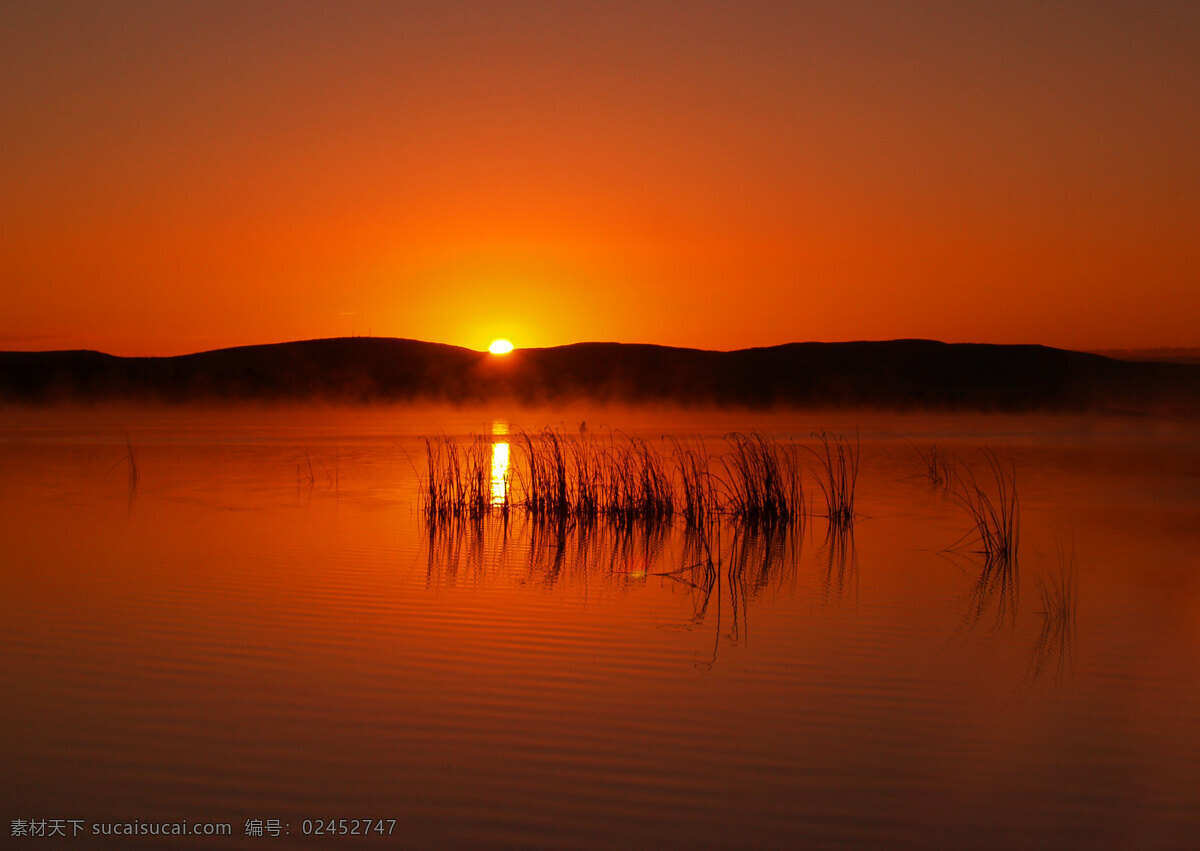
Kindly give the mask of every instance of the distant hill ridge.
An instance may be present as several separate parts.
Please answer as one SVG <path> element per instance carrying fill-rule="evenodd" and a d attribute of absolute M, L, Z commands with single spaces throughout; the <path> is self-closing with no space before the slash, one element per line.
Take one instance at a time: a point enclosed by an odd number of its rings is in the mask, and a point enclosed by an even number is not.
<path fill-rule="evenodd" d="M 928 407 L 1017 410 L 1101 407 L 1194 414 L 1200 411 L 1200 365 L 1124 361 L 1037 345 L 949 344 L 925 340 L 830 343 L 797 343 L 724 352 L 638 344 L 582 343 L 542 349 L 519 349 L 503 357 L 454 346 L 393 338 L 335 338 L 230 348 L 173 357 L 119 357 L 92 351 L 0 352 L 0 400 L 10 403 L 96 402 L 126 400 L 178 402 L 319 400 L 358 403 L 427 400 L 468 403 L 501 397 L 529 403 L 581 400 L 694 405 Z"/>
<path fill-rule="evenodd" d="M 1120 360 L 1139 361 L 1168 362 L 1188 364 L 1200 364 L 1200 348 L 1178 347 L 1159 347 L 1156 348 L 1120 349 L 1094 350 L 1094 354 Z"/>

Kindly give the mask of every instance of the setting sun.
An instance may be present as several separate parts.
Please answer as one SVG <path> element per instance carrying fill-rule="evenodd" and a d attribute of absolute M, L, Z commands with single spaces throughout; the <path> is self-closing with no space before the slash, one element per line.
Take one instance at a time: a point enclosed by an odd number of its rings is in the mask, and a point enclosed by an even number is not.
<path fill-rule="evenodd" d="M 0 0 L 0 127 L 0 253 L 0 676 L 21 698 L 0 701 L 1 795 L 11 838 L 73 838 L 71 846 L 276 845 L 267 837 L 333 846 L 345 836 L 420 846 L 734 846 L 756 851 L 792 846 L 1179 847 L 1200 833 L 1200 299 L 1200 0 L 631 2 Z"/>

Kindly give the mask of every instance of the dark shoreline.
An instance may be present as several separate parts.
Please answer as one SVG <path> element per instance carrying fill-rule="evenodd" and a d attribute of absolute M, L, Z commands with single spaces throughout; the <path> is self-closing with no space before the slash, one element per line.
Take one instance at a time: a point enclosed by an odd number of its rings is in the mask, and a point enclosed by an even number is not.
<path fill-rule="evenodd" d="M 502 357 L 448 345 L 389 338 L 337 338 L 225 349 L 163 358 L 118 357 L 92 351 L 0 352 L 0 401 L 14 404 L 97 403 L 120 401 L 177 403 L 316 401 L 338 403 L 425 401 L 459 404 L 504 400 L 527 404 L 583 402 L 748 407 L 847 407 L 1007 411 L 1107 409 L 1123 413 L 1200 414 L 1200 365 L 1128 361 L 1035 345 L 949 344 L 923 340 L 835 343 L 798 343 L 725 352 L 635 344 L 585 343 L 542 349 L 521 349 Z"/>

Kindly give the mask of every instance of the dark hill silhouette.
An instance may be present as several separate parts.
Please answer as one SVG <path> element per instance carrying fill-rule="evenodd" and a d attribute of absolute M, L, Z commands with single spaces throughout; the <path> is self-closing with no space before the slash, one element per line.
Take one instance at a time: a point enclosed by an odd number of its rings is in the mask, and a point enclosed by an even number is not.
<path fill-rule="evenodd" d="M 503 358 L 454 346 L 399 339 L 341 338 L 233 348 L 165 358 L 122 358 L 91 351 L 0 352 L 0 400 L 22 403 L 127 400 L 162 401 L 276 401 L 314 399 L 341 402 L 428 400 L 466 402 L 503 397 L 531 403 L 577 399 L 612 402 L 744 405 L 928 407 L 1023 410 L 1104 407 L 1126 410 L 1200 411 L 1200 366 L 1126 361 L 1033 345 L 948 344 L 923 340 L 835 343 L 800 343 L 727 352 L 616 343 L 584 343 L 544 349 L 520 349 Z"/>

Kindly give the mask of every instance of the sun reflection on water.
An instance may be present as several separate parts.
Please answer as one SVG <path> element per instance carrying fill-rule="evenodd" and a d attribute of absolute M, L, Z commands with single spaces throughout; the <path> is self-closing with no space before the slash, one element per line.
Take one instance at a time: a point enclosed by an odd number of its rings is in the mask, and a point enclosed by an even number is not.
<path fill-rule="evenodd" d="M 495 506 L 504 506 L 508 500 L 510 478 L 509 459 L 509 443 L 497 439 L 492 446 L 491 487 L 491 503 Z M 502 420 L 497 420 L 492 423 L 492 433 L 495 439 L 508 435 L 508 423 Z"/>

